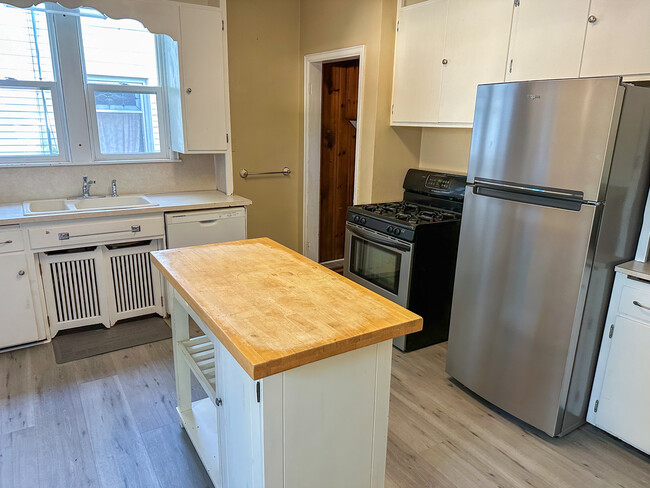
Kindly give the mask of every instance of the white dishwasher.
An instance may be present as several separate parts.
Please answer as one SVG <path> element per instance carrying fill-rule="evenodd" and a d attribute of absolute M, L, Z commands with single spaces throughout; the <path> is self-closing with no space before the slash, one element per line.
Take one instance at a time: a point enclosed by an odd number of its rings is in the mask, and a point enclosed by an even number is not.
<path fill-rule="evenodd" d="M 169 213 L 165 215 L 167 249 L 169 249 L 246 239 L 246 209 L 241 206 L 221 209 L 173 213 Z"/>
<path fill-rule="evenodd" d="M 166 238 L 167 249 L 186 247 L 198 245 L 209 244 L 246 239 L 246 207 L 230 207 L 230 208 L 172 213 L 165 214 Z M 166 282 L 167 308 L 167 313 L 172 314 L 173 295 L 171 286 Z"/>

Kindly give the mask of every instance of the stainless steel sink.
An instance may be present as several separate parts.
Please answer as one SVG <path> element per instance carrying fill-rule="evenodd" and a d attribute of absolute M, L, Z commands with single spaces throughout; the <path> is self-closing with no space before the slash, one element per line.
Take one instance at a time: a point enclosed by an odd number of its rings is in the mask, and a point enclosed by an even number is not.
<path fill-rule="evenodd" d="M 23 210 L 25 215 L 44 214 L 60 214 L 80 212 L 86 212 L 115 209 L 158 206 L 158 203 L 152 203 L 147 197 L 140 195 L 126 195 L 125 196 L 76 199 L 60 199 L 29 201 L 23 203 Z"/>

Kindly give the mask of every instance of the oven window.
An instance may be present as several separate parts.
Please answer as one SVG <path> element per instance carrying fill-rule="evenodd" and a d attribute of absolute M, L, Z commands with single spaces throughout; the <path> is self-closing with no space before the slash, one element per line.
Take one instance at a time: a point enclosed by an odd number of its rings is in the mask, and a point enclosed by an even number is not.
<path fill-rule="evenodd" d="M 352 236 L 351 239 L 350 261 L 349 266 L 350 272 L 388 291 L 393 294 L 397 295 L 399 286 L 399 277 L 401 262 L 401 254 L 395 251 L 392 251 L 368 241 Z"/>

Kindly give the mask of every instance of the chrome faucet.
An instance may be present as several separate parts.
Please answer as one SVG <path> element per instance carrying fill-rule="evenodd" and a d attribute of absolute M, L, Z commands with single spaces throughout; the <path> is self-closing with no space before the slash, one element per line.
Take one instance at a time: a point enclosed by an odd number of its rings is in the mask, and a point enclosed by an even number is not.
<path fill-rule="evenodd" d="M 112 183 L 112 197 L 116 197 L 118 196 L 116 179 L 113 179 L 111 185 Z"/>
<path fill-rule="evenodd" d="M 91 185 L 96 183 L 96 181 L 94 180 L 88 180 L 87 174 L 83 176 L 82 193 L 82 198 L 90 198 L 89 192 L 90 188 Z"/>

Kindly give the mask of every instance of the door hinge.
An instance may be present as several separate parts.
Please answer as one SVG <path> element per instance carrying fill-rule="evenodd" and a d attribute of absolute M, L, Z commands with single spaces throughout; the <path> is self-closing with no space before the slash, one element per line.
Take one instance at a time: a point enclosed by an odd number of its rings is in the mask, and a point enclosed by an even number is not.
<path fill-rule="evenodd" d="M 513 63 L 513 59 L 511 59 L 509 65 L 509 72 L 512 73 Z"/>
<path fill-rule="evenodd" d="M 594 404 L 594 410 L 593 408 L 594 413 L 597 412 L 599 405 L 599 400 L 596 400 Z"/>
<path fill-rule="evenodd" d="M 391 107 L 391 114 L 394 114 L 394 104 L 392 104 Z"/>
<path fill-rule="evenodd" d="M 399 21 L 398 19 L 396 26 L 396 31 L 399 32 Z"/>
<path fill-rule="evenodd" d="M 614 330 L 614 324 L 612 324 L 613 325 L 610 325 L 609 336 L 610 340 L 613 336 Z"/>
<path fill-rule="evenodd" d="M 520 0 L 514 0 L 514 5 L 515 7 L 519 7 L 520 5 Z"/>
<path fill-rule="evenodd" d="M 161 295 L 161 307 L 165 308 L 164 307 L 165 303 L 164 301 L 164 297 L 165 296 Z"/>
<path fill-rule="evenodd" d="M 222 31 L 226 30 L 225 29 L 225 23 L 223 19 L 222 21 Z"/>
<path fill-rule="evenodd" d="M 260 403 L 261 401 L 261 395 L 260 384 L 259 380 L 256 384 L 256 391 L 257 403 Z"/>
<path fill-rule="evenodd" d="M 227 132 L 226 137 L 226 142 L 229 143 L 229 135 Z"/>

